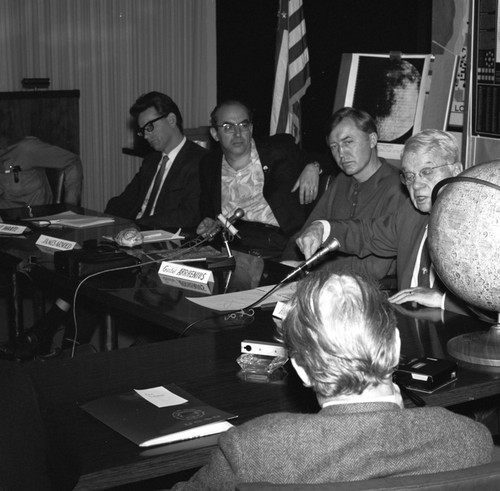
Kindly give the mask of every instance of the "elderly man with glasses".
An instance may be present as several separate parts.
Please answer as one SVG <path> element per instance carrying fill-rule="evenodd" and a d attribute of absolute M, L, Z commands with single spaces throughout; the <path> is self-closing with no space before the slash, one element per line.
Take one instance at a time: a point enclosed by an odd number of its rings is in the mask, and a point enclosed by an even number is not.
<path fill-rule="evenodd" d="M 261 140 L 253 140 L 252 112 L 244 103 L 234 100 L 229 100 L 218 104 L 211 114 L 211 135 L 220 144 L 220 148 L 213 151 L 202 160 L 200 170 L 202 194 L 200 200 L 202 216 L 207 217 L 198 225 L 197 233 L 205 236 L 211 234 L 217 227 L 215 219 L 220 212 L 227 217 L 232 216 L 237 208 L 243 210 L 244 215 L 237 225 L 241 239 L 238 239 L 240 248 L 265 257 L 279 256 L 283 250 L 289 237 L 300 229 L 306 217 L 306 209 L 301 203 L 301 193 L 305 193 L 303 184 L 297 192 L 299 178 L 314 169 L 317 178 L 319 164 L 308 164 L 308 160 L 296 145 L 292 136 L 288 134 L 280 134 Z"/>
<path fill-rule="evenodd" d="M 462 169 L 462 165 L 459 161 L 459 148 L 454 136 L 441 130 L 427 129 L 413 136 L 405 143 L 401 158 L 402 166 L 401 181 L 407 187 L 410 197 L 397 212 L 369 220 L 345 220 L 315 221 L 297 240 L 297 244 L 307 259 L 328 239 L 336 237 L 341 244 L 340 251 L 362 257 L 373 254 L 383 257 L 397 257 L 397 272 L 398 292 L 389 299 L 392 303 L 399 304 L 411 301 L 427 307 L 437 307 L 443 309 L 464 312 L 464 304 L 448 291 L 436 275 L 429 257 L 426 239 L 429 216 L 432 208 L 432 191 L 441 180 L 458 175 Z"/>
<path fill-rule="evenodd" d="M 147 141 L 154 151 L 146 156 L 139 171 L 121 194 L 109 200 L 104 212 L 134 220 L 145 228 L 172 228 L 197 226 L 201 218 L 199 214 L 199 199 L 200 191 L 198 169 L 199 160 L 207 153 L 204 148 L 186 139 L 183 133 L 182 116 L 177 106 L 169 96 L 158 92 L 151 92 L 140 96 L 131 108 L 130 113 L 135 120 L 138 128 L 137 134 Z"/>

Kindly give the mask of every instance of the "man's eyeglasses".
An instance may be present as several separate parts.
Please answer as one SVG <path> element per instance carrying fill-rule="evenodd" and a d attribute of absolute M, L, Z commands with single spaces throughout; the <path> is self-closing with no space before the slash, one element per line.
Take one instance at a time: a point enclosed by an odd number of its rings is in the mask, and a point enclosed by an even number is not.
<path fill-rule="evenodd" d="M 148 122 L 144 125 L 138 129 L 137 134 L 138 136 L 142 137 L 147 133 L 145 132 L 150 133 L 154 131 L 154 123 L 166 117 L 167 116 L 166 114 L 158 117 Z"/>
<path fill-rule="evenodd" d="M 446 166 L 455 164 L 453 162 L 444 164 L 432 167 L 426 167 L 421 169 L 418 174 L 421 178 L 427 180 L 431 180 L 435 173 L 435 169 Z M 415 180 L 417 174 L 410 172 L 401 172 L 400 175 L 401 182 L 405 185 L 410 186 Z"/>
<path fill-rule="evenodd" d="M 231 123 L 227 122 L 216 126 L 217 128 L 221 128 L 224 133 L 229 134 L 234 133 L 236 132 L 236 128 L 239 128 L 241 132 L 246 132 L 250 130 L 250 127 L 252 123 L 248 120 L 244 120 L 244 121 L 237 123 Z"/>

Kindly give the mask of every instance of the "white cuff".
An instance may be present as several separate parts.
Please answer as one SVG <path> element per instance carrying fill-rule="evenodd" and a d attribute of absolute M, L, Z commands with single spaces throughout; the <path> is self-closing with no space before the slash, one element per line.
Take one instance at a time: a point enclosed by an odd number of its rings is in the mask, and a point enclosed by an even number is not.
<path fill-rule="evenodd" d="M 316 223 L 318 222 L 322 224 L 323 226 L 323 234 L 322 243 L 323 243 L 327 240 L 330 235 L 331 231 L 331 226 L 328 220 L 317 220 L 312 223 Z"/>
<path fill-rule="evenodd" d="M 441 310 L 445 310 L 445 303 L 446 297 L 446 293 L 447 292 L 443 293 L 441 301 L 441 305 L 440 306 Z"/>

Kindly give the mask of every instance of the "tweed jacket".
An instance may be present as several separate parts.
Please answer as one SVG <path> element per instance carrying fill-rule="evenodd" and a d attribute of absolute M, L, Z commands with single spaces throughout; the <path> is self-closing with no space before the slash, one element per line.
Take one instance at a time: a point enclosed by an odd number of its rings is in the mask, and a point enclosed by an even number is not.
<path fill-rule="evenodd" d="M 201 220 L 199 212 L 199 198 L 200 192 L 198 168 L 199 162 L 206 153 L 205 149 L 187 139 L 174 161 L 160 192 L 154 214 L 149 217 L 142 217 L 137 223 L 147 228 L 165 228 L 196 227 Z M 134 220 L 139 212 L 155 174 L 162 154 L 155 151 L 146 156 L 138 172 L 120 195 L 110 199 L 104 212 L 117 216 Z"/>
<path fill-rule="evenodd" d="M 256 147 L 264 174 L 264 185 L 263 194 L 273 213 L 283 233 L 288 236 L 300 229 L 305 219 L 305 208 L 300 204 L 298 192 L 292 193 L 290 192 L 306 163 L 306 159 L 295 144 L 293 137 L 288 134 L 278 134 L 263 140 L 256 140 Z M 200 211 L 202 218 L 206 217 L 215 218 L 221 211 L 221 184 L 222 152 L 219 148 L 210 152 L 200 163 L 201 188 Z"/>
<path fill-rule="evenodd" d="M 178 483 L 174 489 L 193 490 L 233 490 L 237 482 L 310 483 L 361 480 L 385 476 L 400 476 L 422 474 L 464 468 L 490 462 L 493 445 L 491 436 L 486 427 L 466 417 L 457 415 L 443 408 L 400 409 L 395 403 L 373 402 L 369 403 L 347 404 L 326 407 L 316 414 L 275 413 L 261 417 L 228 431 L 222 437 L 208 464 L 197 472 L 188 483 Z"/>

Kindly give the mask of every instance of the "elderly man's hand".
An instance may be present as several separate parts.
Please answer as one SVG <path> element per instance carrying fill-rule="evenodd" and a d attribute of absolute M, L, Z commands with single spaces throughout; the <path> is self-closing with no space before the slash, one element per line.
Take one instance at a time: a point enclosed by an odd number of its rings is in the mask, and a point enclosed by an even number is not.
<path fill-rule="evenodd" d="M 323 242 L 323 224 L 320 222 L 313 222 L 296 240 L 297 245 L 301 251 L 304 255 L 306 260 L 314 254 L 320 247 Z"/>
<path fill-rule="evenodd" d="M 203 237 L 211 236 L 209 235 L 214 234 L 218 231 L 218 224 L 215 220 L 208 217 L 206 217 L 201 221 L 196 230 L 196 234 L 201 235 Z"/>
<path fill-rule="evenodd" d="M 402 290 L 388 298 L 388 302 L 396 304 L 401 304 L 407 302 L 415 302 L 426 307 L 439 308 L 441 307 L 443 294 L 440 292 L 430 288 L 416 287 Z"/>
<path fill-rule="evenodd" d="M 318 163 L 310 163 L 306 165 L 291 191 L 294 192 L 299 188 L 299 198 L 301 204 L 308 204 L 314 201 L 318 194 L 319 181 L 320 169 Z"/>

